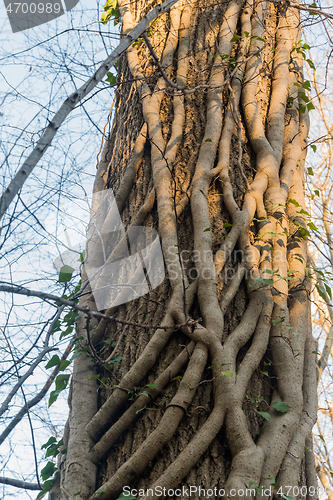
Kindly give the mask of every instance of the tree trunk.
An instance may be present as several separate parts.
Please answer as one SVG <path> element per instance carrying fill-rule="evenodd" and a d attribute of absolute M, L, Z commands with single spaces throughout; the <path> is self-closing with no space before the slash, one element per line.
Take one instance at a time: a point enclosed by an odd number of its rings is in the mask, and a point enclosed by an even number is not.
<path fill-rule="evenodd" d="M 308 120 L 301 94 L 303 82 L 299 16 L 288 4 L 249 0 L 193 2 L 179 1 L 167 15 L 162 15 L 119 62 L 115 122 L 103 150 L 95 182 L 95 192 L 112 188 L 124 227 L 145 226 L 158 230 L 167 274 L 162 284 L 142 297 L 105 311 L 118 319 L 93 325 L 82 318 L 77 331 L 84 351 L 75 361 L 67 456 L 62 472 L 62 494 L 64 499 L 80 491 L 82 499 L 118 499 L 125 486 L 139 491 L 132 496 L 143 498 L 158 498 L 161 487 L 165 497 L 198 498 L 203 496 L 214 497 L 243 498 L 246 488 L 264 487 L 263 496 L 268 498 L 282 493 L 297 498 L 316 498 L 313 458 L 308 446 L 316 414 L 316 380 L 309 303 L 310 278 L 307 269 L 307 226 L 303 188 L 303 177 Z M 149 8 L 145 2 L 135 1 L 130 4 L 122 0 L 119 4 L 124 33 L 128 32 Z M 118 253 L 104 239 L 108 262 Z M 80 300 L 96 310 L 93 293 Z"/>

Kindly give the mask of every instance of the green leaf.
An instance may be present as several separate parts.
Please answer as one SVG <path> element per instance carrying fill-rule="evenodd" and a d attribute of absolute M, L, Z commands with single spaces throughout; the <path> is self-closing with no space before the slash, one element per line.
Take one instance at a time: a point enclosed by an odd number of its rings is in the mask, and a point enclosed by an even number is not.
<path fill-rule="evenodd" d="M 61 321 L 59 320 L 57 320 L 52 330 L 52 334 L 56 332 L 61 330 Z"/>
<path fill-rule="evenodd" d="M 131 495 L 126 495 L 123 493 L 122 492 L 120 496 L 119 496 L 117 500 L 136 500 L 136 497 L 135 497 Z"/>
<path fill-rule="evenodd" d="M 49 480 L 44 481 L 43 488 L 43 490 L 39 492 L 36 498 L 36 500 L 42 498 L 46 493 L 50 491 L 53 481 L 53 479 Z"/>
<path fill-rule="evenodd" d="M 67 386 L 70 375 L 68 374 L 59 374 L 56 379 L 55 383 L 56 391 L 60 391 L 64 390 Z"/>
<path fill-rule="evenodd" d="M 237 35 L 234 35 L 230 41 L 230 42 L 234 42 L 241 39 L 241 36 Z"/>
<path fill-rule="evenodd" d="M 116 78 L 111 72 L 107 72 L 107 76 L 106 81 L 111 84 L 109 85 L 112 86 L 116 85 L 117 81 L 116 83 Z"/>
<path fill-rule="evenodd" d="M 282 413 L 286 413 L 291 407 L 285 404 L 284 402 L 280 401 L 276 401 L 270 406 L 272 407 L 278 411 L 278 412 Z"/>
<path fill-rule="evenodd" d="M 178 380 L 182 380 L 183 378 L 183 377 L 179 375 L 180 376 L 177 376 L 171 379 L 171 381 Z"/>
<path fill-rule="evenodd" d="M 310 146 L 314 153 L 315 151 L 316 153 L 317 147 L 317 146 L 313 144 L 310 145 Z"/>
<path fill-rule="evenodd" d="M 307 105 L 308 112 L 309 111 L 315 109 L 315 107 L 312 102 L 308 102 Z"/>
<path fill-rule="evenodd" d="M 158 389 L 158 387 L 156 383 L 152 383 L 150 384 L 146 384 L 146 388 L 147 387 L 150 389 Z"/>
<path fill-rule="evenodd" d="M 314 173 L 312 167 L 308 167 L 307 170 L 309 175 L 312 175 L 310 176 L 314 175 Z"/>
<path fill-rule="evenodd" d="M 226 228 L 233 227 L 233 224 L 231 224 L 227 222 L 223 224 L 223 227 Z"/>
<path fill-rule="evenodd" d="M 305 113 L 307 108 L 306 107 L 305 105 L 301 104 L 299 104 L 299 112 L 303 114 L 304 113 Z"/>
<path fill-rule="evenodd" d="M 306 210 L 302 209 L 301 210 L 296 213 L 298 213 L 306 215 L 310 217 L 310 215 Z M 287 271 L 290 272 L 296 272 L 294 271 Z"/>
<path fill-rule="evenodd" d="M 332 291 L 330 287 L 325 283 L 324 285 L 327 293 L 329 296 L 331 300 L 332 298 Z"/>
<path fill-rule="evenodd" d="M 45 449 L 48 448 L 48 447 L 56 442 L 56 438 L 53 436 L 51 436 L 48 441 L 41 446 L 41 449 Z"/>
<path fill-rule="evenodd" d="M 318 293 L 322 299 L 326 302 L 326 296 L 325 291 L 322 286 L 317 283 L 316 282 L 315 286 L 318 292 Z"/>
<path fill-rule="evenodd" d="M 79 257 L 78 262 L 82 262 L 80 263 L 84 262 L 86 251 L 84 251 L 86 250 L 82 251 Z"/>
<path fill-rule="evenodd" d="M 203 142 L 212 142 L 212 139 L 208 138 Z"/>
<path fill-rule="evenodd" d="M 45 368 L 48 369 L 58 365 L 62 362 L 61 361 L 58 355 L 53 355 L 52 357 L 46 365 Z"/>
<path fill-rule="evenodd" d="M 320 194 L 319 190 L 314 190 L 314 192 L 318 197 Z"/>
<path fill-rule="evenodd" d="M 288 203 L 291 203 L 297 207 L 300 207 L 300 205 L 295 199 L 291 199 L 291 197 L 288 201 Z"/>
<path fill-rule="evenodd" d="M 210 232 L 211 230 L 211 228 L 209 227 L 207 228 L 202 232 Z"/>
<path fill-rule="evenodd" d="M 254 411 L 260 415 L 265 419 L 268 421 L 269 421 L 271 416 L 270 415 L 268 412 L 259 411 L 255 409 Z"/>
<path fill-rule="evenodd" d="M 250 489 L 252 485 L 257 484 L 256 482 L 252 481 L 250 481 L 248 487 Z"/>
<path fill-rule="evenodd" d="M 104 489 L 100 489 L 95 493 L 98 494 L 104 493 L 107 491 Z"/>
<path fill-rule="evenodd" d="M 66 283 L 70 281 L 72 278 L 72 277 L 74 270 L 71 266 L 65 265 L 60 269 L 58 282 L 62 283 Z"/>
<path fill-rule="evenodd" d="M 75 493 L 75 494 L 70 497 L 69 496 L 69 500 L 70 500 L 76 496 L 82 495 L 81 494 L 81 490 Z"/>
<path fill-rule="evenodd" d="M 68 326 L 61 334 L 59 338 L 59 340 L 60 340 L 66 336 L 72 333 L 74 328 L 72 327 L 74 326 Z"/>
<path fill-rule="evenodd" d="M 64 371 L 71 363 L 71 361 L 67 360 L 63 360 L 60 365 L 59 369 L 60 371 Z"/>
<path fill-rule="evenodd" d="M 140 391 L 139 396 L 142 395 L 148 397 L 150 397 L 148 393 L 146 392 L 141 392 Z"/>
<path fill-rule="evenodd" d="M 120 355 L 119 354 L 116 358 L 110 361 L 109 362 L 108 364 L 112 366 L 115 364 L 121 363 L 119 362 L 122 360 L 122 356 Z"/>
<path fill-rule="evenodd" d="M 265 285 L 269 285 L 269 286 L 273 285 L 274 282 L 273 281 L 271 278 L 263 278 L 255 277 L 257 278 L 253 278 L 260 283 L 261 283 Z"/>
<path fill-rule="evenodd" d="M 267 371 L 260 371 L 260 373 L 266 376 L 270 376 L 269 375 Z"/>
<path fill-rule="evenodd" d="M 229 370 L 225 371 L 220 372 L 223 373 L 221 374 L 228 377 L 232 379 L 233 377 L 233 371 Z"/>
<path fill-rule="evenodd" d="M 315 224 L 311 221 L 309 222 L 308 223 L 308 227 L 313 230 L 317 232 L 319 232 L 319 230 Z"/>
<path fill-rule="evenodd" d="M 52 462 L 48 461 L 46 465 L 41 471 L 41 476 L 43 480 L 44 481 L 51 477 L 57 469 L 56 465 Z"/>
<path fill-rule="evenodd" d="M 57 399 L 61 391 L 51 391 L 48 403 L 48 407 L 50 407 Z"/>
<path fill-rule="evenodd" d="M 302 84 L 302 87 L 307 90 L 310 91 L 311 89 L 311 85 L 309 80 L 305 80 Z"/>
<path fill-rule="evenodd" d="M 306 61 L 310 67 L 311 69 L 315 70 L 315 66 L 312 60 L 310 59 L 306 59 Z"/>

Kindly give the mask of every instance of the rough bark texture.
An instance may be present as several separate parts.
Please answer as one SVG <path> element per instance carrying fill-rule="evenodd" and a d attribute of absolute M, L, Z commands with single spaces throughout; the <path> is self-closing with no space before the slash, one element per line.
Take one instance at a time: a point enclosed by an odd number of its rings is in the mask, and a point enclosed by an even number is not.
<path fill-rule="evenodd" d="M 181 1 L 152 25 L 150 36 L 133 45 L 119 61 L 116 120 L 105 144 L 95 183 L 95 191 L 113 188 L 124 226 L 152 226 L 159 230 L 167 274 L 163 284 L 142 298 L 107 311 L 121 319 L 155 327 L 126 327 L 102 320 L 93 331 L 88 353 L 78 357 L 74 374 L 72 408 L 69 423 L 68 455 L 62 471 L 61 492 L 63 499 L 80 491 L 83 499 L 117 499 L 125 487 L 140 488 L 195 486 L 223 490 L 228 498 L 241 498 L 248 485 L 269 487 L 276 481 L 281 486 L 313 486 L 311 451 L 303 454 L 316 417 L 316 380 L 308 293 L 306 223 L 304 216 L 303 174 L 308 123 L 307 113 L 299 113 L 299 91 L 302 84 L 302 55 L 293 49 L 300 38 L 298 12 L 283 2 L 280 7 L 265 1 Z M 146 2 L 119 2 L 124 34 L 128 32 L 148 9 Z M 77 333 L 89 342 L 89 326 L 82 320 Z M 93 388 L 97 380 L 88 381 L 94 369 L 100 375 L 98 391 Z M 301 495 L 294 488 L 293 497 L 315 499 L 315 494 Z M 157 492 L 149 491 L 143 498 L 155 498 Z M 93 296 L 84 297 L 93 309 Z M 121 354 L 120 363 L 108 363 Z"/>

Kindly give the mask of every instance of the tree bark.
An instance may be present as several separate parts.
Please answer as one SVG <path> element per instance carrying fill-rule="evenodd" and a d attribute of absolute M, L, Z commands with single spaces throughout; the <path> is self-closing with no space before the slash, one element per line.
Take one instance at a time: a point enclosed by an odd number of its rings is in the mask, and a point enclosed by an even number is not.
<path fill-rule="evenodd" d="M 168 13 L 159 17 L 143 38 L 133 45 L 119 61 L 117 105 L 112 132 L 105 142 L 95 181 L 95 192 L 112 189 L 124 226 L 150 226 L 158 230 L 167 273 L 163 283 L 146 295 L 128 303 L 108 308 L 106 314 L 153 327 L 149 329 L 99 321 L 91 334 L 88 321 L 80 321 L 77 334 L 86 353 L 76 358 L 67 458 L 63 468 L 61 484 L 63 499 L 78 493 L 91 500 L 118 499 L 125 486 L 146 491 L 133 496 L 157 499 L 159 488 L 166 489 L 166 497 L 186 498 L 190 487 L 193 499 L 203 496 L 198 487 L 204 488 L 208 497 L 244 498 L 246 488 L 264 487 L 263 498 L 284 494 L 298 498 L 316 498 L 311 450 L 303 454 L 316 418 L 316 375 L 310 316 L 307 236 L 303 180 L 308 122 L 307 110 L 302 114 L 303 57 L 295 48 L 300 40 L 299 12 L 284 2 L 278 5 L 263 1 L 225 0 L 219 3 L 181 0 Z M 128 2 L 119 1 L 123 33 L 129 32 L 150 6 L 142 1 Z M 98 391 L 86 387 L 92 372 L 98 374 Z M 85 301 L 96 310 L 92 293 Z M 117 254 L 115 249 L 104 257 L 110 261 Z M 167 490 L 181 488 L 180 495 Z"/>

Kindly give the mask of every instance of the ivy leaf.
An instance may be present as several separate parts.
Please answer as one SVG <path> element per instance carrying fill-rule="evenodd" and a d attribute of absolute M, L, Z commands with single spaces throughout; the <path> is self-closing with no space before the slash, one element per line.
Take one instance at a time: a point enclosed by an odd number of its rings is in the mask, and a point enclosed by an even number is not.
<path fill-rule="evenodd" d="M 110 361 L 109 362 L 108 364 L 112 366 L 115 364 L 121 363 L 119 362 L 122 360 L 122 356 L 120 355 L 119 354 L 116 358 Z"/>
<path fill-rule="evenodd" d="M 288 201 L 288 203 L 291 203 L 297 207 L 300 207 L 300 205 L 295 199 L 291 199 L 291 197 Z"/>
<path fill-rule="evenodd" d="M 286 413 L 291 407 L 285 404 L 284 402 L 280 401 L 276 401 L 270 406 L 274 408 L 279 412 L 282 413 Z"/>
<path fill-rule="evenodd" d="M 269 421 L 271 416 L 270 415 L 268 412 L 259 411 L 255 409 L 254 411 L 260 415 L 265 419 L 268 421 Z"/>
<path fill-rule="evenodd" d="M 85 256 L 86 251 L 84 249 L 80 254 L 78 261 L 78 262 L 82 262 L 80 263 L 84 262 Z"/>
<path fill-rule="evenodd" d="M 313 144 L 310 145 L 310 146 L 314 153 L 315 151 L 316 153 L 317 147 L 317 146 Z"/>
<path fill-rule="evenodd" d="M 116 78 L 111 72 L 107 72 L 107 76 L 106 81 L 111 84 L 109 85 L 112 86 L 116 85 L 117 81 L 116 83 Z"/>
<path fill-rule="evenodd" d="M 308 167 L 307 170 L 309 175 L 312 175 L 310 176 L 314 175 L 314 173 L 312 167 Z"/>
<path fill-rule="evenodd" d="M 311 85 L 309 80 L 307 80 L 303 82 L 302 85 L 303 88 L 310 91 L 311 89 Z"/>
<path fill-rule="evenodd" d="M 63 371 L 70 365 L 71 361 L 67 360 L 63 360 L 60 364 L 59 370 L 62 371 Z"/>
<path fill-rule="evenodd" d="M 306 59 L 306 61 L 310 67 L 310 68 L 315 70 L 315 66 L 312 60 L 310 59 Z"/>
<path fill-rule="evenodd" d="M 230 41 L 230 42 L 234 42 L 241 39 L 241 36 L 237 35 L 234 35 Z"/>
<path fill-rule="evenodd" d="M 212 139 L 208 138 L 203 142 L 212 142 Z"/>
<path fill-rule="evenodd" d="M 60 391 L 64 390 L 67 386 L 70 375 L 68 374 L 62 374 L 58 375 L 55 382 L 56 390 L 56 391 Z"/>
<path fill-rule="evenodd" d="M 299 96 L 301 97 L 304 102 L 308 103 L 309 101 L 309 99 L 307 95 L 303 92 L 299 92 Z"/>
<path fill-rule="evenodd" d="M 318 292 L 318 293 L 322 299 L 326 302 L 326 296 L 325 291 L 322 286 L 317 283 L 316 282 L 315 286 Z"/>
<path fill-rule="evenodd" d="M 58 355 L 53 355 L 49 362 L 46 364 L 45 368 L 48 369 L 58 365 L 62 362 L 61 361 Z"/>
<path fill-rule="evenodd" d="M 142 395 L 148 397 L 150 397 L 148 393 L 146 392 L 141 392 L 140 391 L 139 396 Z"/>
<path fill-rule="evenodd" d="M 210 232 L 211 230 L 211 228 L 209 227 L 203 230 L 205 231 L 202 232 Z"/>
<path fill-rule="evenodd" d="M 305 113 L 307 108 L 306 107 L 305 105 L 301 104 L 299 104 L 299 112 L 303 114 L 304 113 Z"/>
<path fill-rule="evenodd" d="M 329 296 L 331 300 L 332 298 L 332 291 L 330 287 L 325 283 L 324 285 L 327 293 Z"/>
<path fill-rule="evenodd" d="M 307 105 L 308 112 L 309 111 L 315 109 L 315 107 L 312 102 L 308 102 Z"/>
<path fill-rule="evenodd" d="M 257 281 L 265 285 L 269 285 L 269 286 L 273 285 L 274 282 L 273 281 L 271 278 L 263 278 L 255 277 L 257 278 L 253 278 Z"/>
<path fill-rule="evenodd" d="M 69 282 L 72 278 L 72 277 L 74 270 L 71 266 L 65 265 L 60 269 L 58 281 L 60 283 L 65 283 Z"/>
<path fill-rule="evenodd" d="M 137 500 L 135 499 L 137 498 L 132 495 L 126 495 L 125 496 L 124 491 L 118 498 L 117 500 Z"/>
<path fill-rule="evenodd" d="M 41 476 L 44 481 L 51 477 L 57 469 L 56 465 L 52 462 L 48 461 L 46 465 L 41 471 Z"/>
<path fill-rule="evenodd" d="M 46 493 L 50 491 L 53 481 L 53 479 L 48 480 L 44 481 L 43 488 L 43 490 L 39 492 L 36 498 L 36 500 L 37 500 L 43 497 Z"/>
<path fill-rule="evenodd" d="M 147 387 L 150 389 L 158 389 L 158 387 L 156 383 L 152 383 L 150 384 L 146 384 L 146 388 Z"/>
<path fill-rule="evenodd" d="M 56 438 L 53 436 L 51 436 L 48 441 L 41 446 L 41 449 L 45 449 L 48 448 L 48 447 L 56 442 Z"/>
<path fill-rule="evenodd" d="M 182 380 L 183 378 L 183 377 L 179 375 L 180 376 L 177 376 L 171 379 L 171 381 L 178 380 Z"/>
<path fill-rule="evenodd" d="M 48 403 L 48 407 L 50 407 L 57 399 L 61 391 L 51 391 Z"/>

